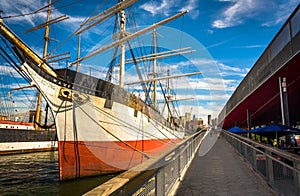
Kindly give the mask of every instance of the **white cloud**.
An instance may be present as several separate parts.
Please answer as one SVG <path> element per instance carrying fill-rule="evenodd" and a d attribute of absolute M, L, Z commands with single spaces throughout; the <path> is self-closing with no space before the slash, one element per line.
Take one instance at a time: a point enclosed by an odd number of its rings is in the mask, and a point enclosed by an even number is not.
<path fill-rule="evenodd" d="M 258 20 L 262 22 L 262 26 L 271 26 L 279 24 L 285 21 L 287 18 L 299 3 L 299 0 L 288 0 L 290 1 L 282 0 L 271 0 L 267 1 L 253 0 L 219 0 L 219 2 L 230 2 L 230 6 L 224 9 L 223 11 L 213 23 L 212 26 L 216 28 L 224 28 L 236 26 L 244 23 L 248 19 L 254 19 Z"/>
<path fill-rule="evenodd" d="M 224 91 L 222 92 L 234 91 L 237 86 L 242 78 L 245 77 L 249 70 L 249 68 L 238 67 L 234 66 L 227 65 L 219 61 L 211 59 L 201 58 L 195 58 L 188 61 L 184 61 L 178 62 L 174 68 L 174 70 L 178 70 L 178 66 L 182 69 L 188 69 L 192 66 L 196 66 L 196 67 L 202 74 L 202 76 L 197 78 L 193 77 L 187 79 L 183 79 L 179 78 L 173 80 L 175 84 L 177 83 L 179 87 L 178 88 L 182 89 L 186 88 L 193 89 L 215 91 Z M 227 76 L 231 76 L 231 79 L 224 78 Z"/>
<path fill-rule="evenodd" d="M 242 73 L 243 74 L 247 74 L 249 70 L 249 68 L 242 68 L 229 66 L 222 63 L 218 63 L 218 67 L 219 66 L 221 70 L 226 71 L 230 71 L 232 74 L 232 72 L 240 74 Z"/>
<path fill-rule="evenodd" d="M 189 15 L 194 19 L 198 17 L 199 13 L 198 6 L 198 1 L 200 0 L 189 0 L 185 1 L 179 0 L 162 0 L 160 1 L 150 1 L 140 6 L 140 8 L 144 9 L 145 11 L 150 12 L 153 16 L 158 14 L 162 14 L 166 16 L 169 16 L 171 12 L 178 11 L 182 11 L 187 10 L 191 11 Z M 179 5 L 180 5 L 182 6 L 178 6 Z"/>
<path fill-rule="evenodd" d="M 201 101 L 223 101 L 229 99 L 230 95 L 226 94 L 211 95 L 201 94 L 196 94 L 198 95 L 192 94 L 184 94 L 180 95 L 180 94 L 176 96 L 176 98 L 177 100 L 193 98 L 194 100 Z"/>
<path fill-rule="evenodd" d="M 229 40 L 225 40 L 211 45 L 205 48 L 207 48 L 207 49 L 219 46 L 224 44 L 231 40 L 232 39 L 227 39 Z"/>
<path fill-rule="evenodd" d="M 299 0 L 288 0 L 290 1 L 282 0 L 277 0 L 277 1 L 269 3 L 266 5 L 265 6 L 266 10 L 272 10 L 272 17 L 266 19 L 268 20 L 261 25 L 264 26 L 272 26 L 277 25 L 284 22 L 292 12 L 299 3 Z M 271 8 L 273 9 L 270 9 Z"/>
<path fill-rule="evenodd" d="M 200 11 L 196 8 L 198 8 L 198 0 L 188 0 L 181 10 L 181 11 L 188 10 L 189 10 L 190 15 L 192 19 L 196 19 L 199 15 Z"/>
<path fill-rule="evenodd" d="M 175 5 L 176 1 L 162 0 L 162 2 L 155 1 L 151 1 L 144 4 L 139 7 L 149 12 L 153 15 L 159 14 L 163 14 L 167 16 L 168 16 L 170 11 L 171 7 Z"/>
<path fill-rule="evenodd" d="M 194 58 L 196 59 L 191 59 L 191 63 L 192 63 L 199 66 L 204 65 L 216 65 L 216 61 L 212 59 L 202 58 Z"/>
<path fill-rule="evenodd" d="M 230 47 L 233 48 L 244 48 L 248 49 L 257 48 L 266 48 L 266 45 L 245 45 L 247 46 L 242 46 Z"/>
<path fill-rule="evenodd" d="M 9 76 L 14 78 L 18 80 L 19 79 L 23 79 L 23 77 L 13 69 L 14 68 L 9 65 L 5 64 L 1 64 L 0 67 L 0 83 L 1 81 L 4 77 L 8 77 Z M 25 82 L 25 80 L 22 81 Z M 23 82 L 21 81 L 20 81 L 21 83 Z"/>
<path fill-rule="evenodd" d="M 196 65 L 200 72 L 201 72 L 204 74 L 204 78 L 207 73 L 213 73 L 213 76 L 214 74 L 216 78 L 221 78 L 219 77 L 224 76 L 235 75 L 244 77 L 248 72 L 249 70 L 249 68 L 242 68 L 226 65 L 223 63 L 219 61 L 211 59 L 201 58 L 195 58 L 188 61 L 184 61 L 177 63 L 178 67 L 182 67 L 184 66 L 188 67 L 192 65 Z M 211 74 L 209 74 L 209 77 L 211 77 Z"/>
<path fill-rule="evenodd" d="M 244 22 L 244 19 L 247 18 L 254 16 L 256 12 L 254 10 L 258 8 L 259 4 L 259 0 L 232 0 L 232 5 L 225 10 L 219 17 L 223 19 L 218 19 L 213 22 L 212 26 L 216 28 L 225 28 L 235 26 Z"/>
<path fill-rule="evenodd" d="M 10 16 L 9 21 L 12 23 L 16 23 L 23 22 L 25 21 L 29 23 L 33 26 L 35 26 L 35 21 L 34 23 L 33 17 L 41 17 L 45 18 L 47 13 L 45 12 L 41 12 L 37 14 L 32 15 L 28 15 L 26 14 L 31 13 L 37 10 L 45 5 L 46 4 L 41 4 L 41 2 L 40 1 L 35 3 L 33 3 L 29 1 L 16 1 L 13 3 L 9 0 L 2 0 L 1 3 L 0 8 L 3 12 L 3 17 Z M 21 17 L 13 17 L 17 15 L 25 15 Z"/>
<path fill-rule="evenodd" d="M 36 26 L 46 21 L 47 15 L 47 7 L 42 10 L 36 13 L 33 12 L 35 12 L 41 8 L 47 5 L 47 1 L 38 1 L 34 3 L 30 2 L 31 1 L 22 0 L 16 1 L 12 4 L 10 0 L 1 0 L 0 10 L 3 10 L 3 17 L 10 23 L 17 24 L 24 23 L 28 23 L 31 25 L 28 28 Z M 74 31 L 78 27 L 80 23 L 86 19 L 86 17 L 80 17 L 68 16 L 69 18 L 68 19 L 61 22 L 61 24 L 63 24 L 68 27 L 64 30 L 70 31 Z M 64 15 L 66 15 L 58 11 L 58 9 L 55 9 L 56 4 L 53 4 L 52 7 L 53 8 L 51 12 L 51 19 L 59 17 Z M 24 32 L 27 30 L 25 28 Z M 24 16 L 19 16 L 19 15 L 23 15 Z M 30 14 L 33 13 L 35 14 Z"/>

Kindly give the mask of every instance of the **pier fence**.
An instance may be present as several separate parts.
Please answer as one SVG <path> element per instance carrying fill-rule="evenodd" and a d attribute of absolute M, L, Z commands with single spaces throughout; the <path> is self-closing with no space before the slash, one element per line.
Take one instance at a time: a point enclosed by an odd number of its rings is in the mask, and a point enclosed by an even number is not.
<path fill-rule="evenodd" d="M 205 134 L 205 130 L 194 134 L 175 146 L 156 156 L 151 158 L 143 163 L 129 170 L 124 172 L 117 176 L 86 193 L 85 195 L 155 195 L 170 195 L 179 182 L 181 178 L 184 174 L 189 164 L 192 160 L 198 149 Z"/>
<path fill-rule="evenodd" d="M 221 134 L 234 149 L 252 166 L 253 170 L 259 174 L 262 178 L 266 180 L 271 187 L 281 195 L 300 195 L 300 159 L 299 155 L 293 154 L 264 144 L 258 143 L 254 141 L 236 134 L 233 134 L 226 131 L 222 131 Z"/>

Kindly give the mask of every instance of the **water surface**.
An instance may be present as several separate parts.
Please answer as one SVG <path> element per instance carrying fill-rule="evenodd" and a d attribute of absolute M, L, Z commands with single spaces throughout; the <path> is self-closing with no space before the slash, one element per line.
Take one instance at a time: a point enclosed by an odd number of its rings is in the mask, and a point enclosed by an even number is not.
<path fill-rule="evenodd" d="M 59 182 L 58 151 L 52 151 L 50 152 L 44 152 L 23 154 L 11 155 L 4 155 L 0 156 L 0 195 L 70 195 L 81 195 L 113 177 L 115 175 L 110 175 L 86 178 L 64 182 Z"/>

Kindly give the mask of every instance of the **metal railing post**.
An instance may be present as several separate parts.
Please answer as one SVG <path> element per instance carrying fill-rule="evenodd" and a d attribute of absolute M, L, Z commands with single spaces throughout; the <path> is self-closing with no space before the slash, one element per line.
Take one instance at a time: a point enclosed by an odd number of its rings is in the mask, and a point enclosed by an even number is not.
<path fill-rule="evenodd" d="M 248 154 L 247 150 L 248 150 L 246 145 L 242 143 L 240 144 L 243 145 L 244 149 L 244 157 L 247 158 L 245 159 L 249 161 Z"/>
<path fill-rule="evenodd" d="M 298 172 L 300 170 L 300 164 L 296 163 L 295 161 L 294 164 L 294 168 L 297 169 L 295 170 L 293 172 L 294 185 L 296 189 L 296 195 L 300 195 L 300 172 Z M 296 170 L 299 170 L 297 171 Z"/>
<path fill-rule="evenodd" d="M 267 171 L 267 175 L 266 175 L 268 180 L 271 185 L 274 185 L 274 180 L 273 167 L 273 163 L 272 159 L 268 156 L 266 156 L 266 160 L 267 168 L 266 173 Z M 272 152 L 266 151 L 266 154 L 270 155 L 271 156 L 272 156 Z"/>
<path fill-rule="evenodd" d="M 162 167 L 157 174 L 155 180 L 155 195 L 160 196 L 165 194 L 165 171 L 164 167 Z"/>
<path fill-rule="evenodd" d="M 253 164 L 252 165 L 254 170 L 257 171 L 257 165 L 256 154 L 256 150 L 253 150 Z"/>

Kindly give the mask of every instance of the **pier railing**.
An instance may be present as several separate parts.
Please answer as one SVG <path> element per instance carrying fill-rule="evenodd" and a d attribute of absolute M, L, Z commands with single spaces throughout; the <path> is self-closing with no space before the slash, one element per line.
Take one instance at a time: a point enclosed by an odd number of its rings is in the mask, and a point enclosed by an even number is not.
<path fill-rule="evenodd" d="M 86 193 L 85 195 L 170 195 L 174 189 L 175 186 L 177 186 L 182 176 L 185 172 L 189 164 L 192 160 L 200 145 L 206 131 L 202 131 L 194 134 L 179 144 L 172 148 L 155 157 L 153 157 L 141 164 L 125 172 L 124 172 L 99 186 Z"/>
<path fill-rule="evenodd" d="M 229 142 L 232 146 L 252 167 L 260 176 L 266 180 L 271 187 L 282 195 L 300 195 L 300 159 L 299 155 L 295 155 L 273 147 L 255 142 L 247 138 L 234 134 L 230 133 L 226 131 L 222 131 L 221 135 Z"/>

